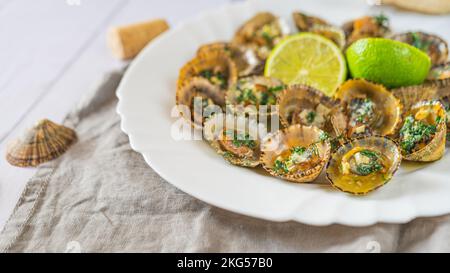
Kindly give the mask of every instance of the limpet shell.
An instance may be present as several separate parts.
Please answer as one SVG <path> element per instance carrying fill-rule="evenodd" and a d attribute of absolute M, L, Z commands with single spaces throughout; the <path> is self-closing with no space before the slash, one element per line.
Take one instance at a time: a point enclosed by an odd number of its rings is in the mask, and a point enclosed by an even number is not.
<path fill-rule="evenodd" d="M 254 49 L 259 59 L 265 60 L 276 43 L 283 37 L 289 34 L 291 31 L 288 24 L 282 19 L 269 12 L 260 12 L 245 22 L 238 30 L 235 34 L 231 44 L 249 47 Z M 262 29 L 270 24 L 277 33 L 268 38 L 256 34 L 259 32 L 264 30 Z"/>
<path fill-rule="evenodd" d="M 187 63 L 181 68 L 177 82 L 177 90 L 181 89 L 181 88 L 187 84 L 189 84 L 192 78 L 199 77 L 201 72 L 207 70 L 212 70 L 218 68 L 222 71 L 227 75 L 227 87 L 230 86 L 237 80 L 238 74 L 237 68 L 235 63 L 228 55 L 223 52 L 219 50 L 205 50 L 202 54 L 197 56 Z"/>
<path fill-rule="evenodd" d="M 238 73 L 240 77 L 254 75 L 260 73 L 260 67 L 263 63 L 258 58 L 255 51 L 251 48 L 246 46 L 234 45 L 230 43 L 222 42 L 216 42 L 214 43 L 206 44 L 201 46 L 197 51 L 197 55 L 200 56 L 207 54 L 210 54 L 211 51 L 220 51 L 227 55 L 235 62 Z"/>
<path fill-rule="evenodd" d="M 224 91 L 218 87 L 212 84 L 207 80 L 203 78 L 197 77 L 191 79 L 189 83 L 186 84 L 179 89 L 176 94 L 176 101 L 178 110 L 183 117 L 195 128 L 201 128 L 203 124 L 205 119 L 204 114 L 206 109 L 201 104 L 201 113 L 195 113 L 195 109 L 194 102 L 195 99 L 208 99 L 212 101 L 213 105 L 210 105 L 221 112 L 222 110 L 221 106 L 225 104 Z"/>
<path fill-rule="evenodd" d="M 390 35 L 390 31 L 389 22 L 388 18 L 387 18 L 382 15 L 380 16 L 367 16 L 361 17 L 351 21 L 345 23 L 342 28 L 346 35 L 347 42 L 347 46 L 358 40 L 363 38 L 376 37 L 385 37 Z"/>
<path fill-rule="evenodd" d="M 431 68 L 427 78 L 429 80 L 443 80 L 449 78 L 450 78 L 450 62 L 446 62 L 446 63 L 439 65 L 435 66 Z"/>
<path fill-rule="evenodd" d="M 326 21 L 325 20 L 318 17 L 313 16 L 305 14 L 306 13 L 295 11 L 297 12 L 293 12 L 292 16 L 295 24 L 297 28 L 300 32 L 307 32 L 311 31 L 312 28 L 316 26 L 329 26 L 330 24 Z"/>
<path fill-rule="evenodd" d="M 301 183 L 312 182 L 319 176 L 330 156 L 331 147 L 328 141 L 321 141 L 322 130 L 314 126 L 304 126 L 297 124 L 268 135 L 263 140 L 261 146 L 261 162 L 265 170 L 273 176 L 281 178 L 292 182 Z M 299 171 L 292 174 L 281 174 L 273 170 L 276 158 L 286 151 L 294 147 L 299 146 L 306 147 L 315 143 L 316 143 L 319 152 L 320 162 L 312 168 L 304 171 Z"/>
<path fill-rule="evenodd" d="M 341 146 L 336 152 L 331 155 L 331 158 L 327 165 L 326 171 L 326 175 L 332 186 L 341 191 L 355 195 L 365 195 L 375 190 L 389 182 L 399 167 L 402 159 L 401 153 L 395 142 L 386 137 L 374 136 L 357 138 Z M 370 177 L 373 179 L 368 179 L 368 176 L 359 176 L 355 174 L 344 174 L 341 167 L 344 156 L 350 152 L 359 151 L 359 149 L 366 149 L 374 151 L 382 155 L 389 163 L 386 173 L 383 175 Z"/>
<path fill-rule="evenodd" d="M 227 115 L 223 114 L 218 114 L 209 118 L 205 123 L 203 130 L 203 134 L 204 138 L 217 153 L 222 156 L 225 160 L 234 165 L 245 167 L 257 167 L 260 163 L 260 146 L 262 133 L 265 132 L 257 122 L 244 116 Z M 247 156 L 238 156 L 238 154 L 232 152 L 228 149 L 225 146 L 224 132 L 229 130 L 231 130 L 239 134 L 248 134 L 257 146 L 251 149 L 244 146 L 246 152 L 252 152 Z M 240 147 L 233 147 L 234 151 L 238 151 Z"/>
<path fill-rule="evenodd" d="M 347 80 L 338 90 L 334 96 L 346 105 L 354 98 L 362 97 L 371 99 L 375 105 L 375 115 L 377 118 L 375 122 L 370 125 L 374 135 L 388 136 L 395 134 L 395 133 L 400 125 L 402 117 L 402 105 L 398 99 L 382 85 L 377 84 L 361 79 Z M 348 128 L 348 116 L 344 119 L 340 116 L 332 116 L 332 122 L 337 135 L 346 135 Z"/>
<path fill-rule="evenodd" d="M 450 94 L 450 78 L 446 78 L 446 79 L 426 81 L 426 82 L 420 85 L 409 86 L 392 89 L 391 91 L 400 101 L 405 111 L 409 111 L 413 105 L 417 103 L 422 101 L 429 100 L 438 99 L 447 95 Z"/>
<path fill-rule="evenodd" d="M 419 102 L 411 107 L 409 113 L 414 114 L 419 110 L 425 108 L 430 108 L 430 111 L 435 111 L 436 116 L 440 116 L 441 120 L 437 125 L 436 132 L 433 138 L 426 146 L 421 149 L 409 154 L 403 154 L 404 159 L 409 161 L 426 162 L 430 162 L 438 160 L 442 158 L 445 152 L 446 138 L 447 131 L 446 118 L 446 113 L 444 108 L 440 101 L 424 101 L 423 102 Z"/>
<path fill-rule="evenodd" d="M 57 124 L 47 119 L 44 119 L 36 124 L 35 126 L 25 132 L 23 136 L 12 142 L 8 145 L 6 157 L 7 161 L 12 165 L 20 167 L 34 167 L 54 159 L 66 152 L 69 148 L 77 139 L 76 133 L 71 129 L 62 125 Z"/>
<path fill-rule="evenodd" d="M 278 98 L 279 114 L 281 122 L 284 127 L 288 127 L 294 124 L 302 122 L 292 119 L 292 114 L 296 111 L 304 109 L 311 109 L 315 110 L 319 104 L 327 108 L 330 112 L 327 120 L 318 128 L 330 134 L 335 134 L 329 118 L 333 115 L 343 114 L 339 102 L 334 100 L 323 94 L 323 92 L 309 86 L 299 84 L 290 86 L 280 94 Z M 307 126 L 312 124 L 301 124 Z M 335 112 L 339 113 L 334 114 Z"/>

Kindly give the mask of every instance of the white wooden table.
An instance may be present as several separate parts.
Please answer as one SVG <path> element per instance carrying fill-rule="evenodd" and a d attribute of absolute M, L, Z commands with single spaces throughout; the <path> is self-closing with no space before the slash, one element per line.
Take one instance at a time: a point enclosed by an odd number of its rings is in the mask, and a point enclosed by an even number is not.
<path fill-rule="evenodd" d="M 59 123 L 71 108 L 98 78 L 105 72 L 123 67 L 125 63 L 113 59 L 106 45 L 105 33 L 110 26 L 126 24 L 159 17 L 167 19 L 172 27 L 181 21 L 189 18 L 206 9 L 211 9 L 234 0 L 53 0 L 41 0 L 37 1 L 21 0 L 0 0 L 0 150 L 0 231 L 4 226 L 28 180 L 36 170 L 11 167 L 4 158 L 6 143 L 40 119 L 47 118 Z"/>

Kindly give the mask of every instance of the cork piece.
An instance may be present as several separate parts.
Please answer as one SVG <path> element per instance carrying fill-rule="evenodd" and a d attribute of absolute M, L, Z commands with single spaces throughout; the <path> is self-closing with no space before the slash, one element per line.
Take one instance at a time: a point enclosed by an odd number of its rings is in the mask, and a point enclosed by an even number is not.
<path fill-rule="evenodd" d="M 421 0 L 379 0 L 381 4 L 385 4 L 392 5 L 404 9 L 423 13 L 434 14 L 443 14 L 450 13 L 450 0 L 429 0 L 425 1 Z"/>
<path fill-rule="evenodd" d="M 124 26 L 114 27 L 109 30 L 108 37 L 108 44 L 111 49 L 114 56 L 123 60 L 130 59 L 136 56 L 149 42 L 169 28 L 168 24 L 163 18 Z"/>

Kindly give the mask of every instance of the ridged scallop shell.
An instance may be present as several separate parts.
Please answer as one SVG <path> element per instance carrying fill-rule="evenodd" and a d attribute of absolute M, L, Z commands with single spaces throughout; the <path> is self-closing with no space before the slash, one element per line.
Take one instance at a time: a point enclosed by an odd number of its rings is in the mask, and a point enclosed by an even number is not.
<path fill-rule="evenodd" d="M 373 191 L 389 182 L 399 167 L 402 159 L 402 155 L 397 145 L 391 140 L 389 138 L 376 136 L 369 136 L 371 137 L 358 138 L 354 139 L 340 147 L 336 152 L 331 155 L 331 158 L 327 165 L 326 172 L 327 177 L 333 187 L 337 188 L 341 191 L 355 195 L 364 195 L 372 191 Z M 379 177 L 372 177 L 376 179 L 371 180 L 364 176 L 363 175 L 361 180 L 354 180 L 360 176 L 354 175 L 343 174 L 341 166 L 343 156 L 355 149 L 367 149 L 375 151 L 383 155 L 387 160 L 389 164 L 385 175 L 377 179 Z"/>
<path fill-rule="evenodd" d="M 345 23 L 342 27 L 343 30 L 346 35 L 347 42 L 347 46 L 358 40 L 362 38 L 377 37 L 385 37 L 390 35 L 389 20 L 379 20 L 377 16 L 365 16 Z"/>
<path fill-rule="evenodd" d="M 420 85 L 410 86 L 393 89 L 391 90 L 395 97 L 399 99 L 401 103 L 404 108 L 404 111 L 408 111 L 415 104 L 422 101 L 427 100 L 438 99 L 450 93 L 450 78 L 445 79 L 428 81 Z"/>
<path fill-rule="evenodd" d="M 409 113 L 413 114 L 417 112 L 419 109 L 423 109 L 425 107 L 431 108 L 442 120 L 437 124 L 437 129 L 435 134 L 432 140 L 423 148 L 419 150 L 409 154 L 403 154 L 404 159 L 409 161 L 426 162 L 430 162 L 435 161 L 441 159 L 445 152 L 446 138 L 447 131 L 446 120 L 446 113 L 444 108 L 442 104 L 438 101 L 422 101 L 412 106 Z"/>
<path fill-rule="evenodd" d="M 8 146 L 6 158 L 9 163 L 15 166 L 22 167 L 34 167 L 51 160 L 55 159 L 61 155 L 77 140 L 76 132 L 69 128 L 52 122 L 52 121 L 45 119 L 36 124 L 34 127 L 25 132 L 23 136 L 13 142 Z"/>
<path fill-rule="evenodd" d="M 177 90 L 181 89 L 184 85 L 189 84 L 192 78 L 199 77 L 201 72 L 206 70 L 210 70 L 216 68 L 220 68 L 220 70 L 225 72 L 228 77 L 227 82 L 227 86 L 231 86 L 237 80 L 238 74 L 237 68 L 235 63 L 228 55 L 223 52 L 219 50 L 205 50 L 202 54 L 197 56 L 190 61 L 181 68 L 177 82 Z"/>
<path fill-rule="evenodd" d="M 313 33 L 318 34 L 327 38 L 334 42 L 340 49 L 344 48 L 346 44 L 346 37 L 344 31 L 340 28 L 334 26 L 330 24 L 326 21 L 320 18 L 308 15 L 304 13 L 300 12 L 294 12 L 292 15 L 295 24 L 297 28 L 300 32 L 309 32 Z"/>
<path fill-rule="evenodd" d="M 292 16 L 295 24 L 297 28 L 300 32 L 307 32 L 311 31 L 312 28 L 319 25 L 324 26 L 330 26 L 330 24 L 326 21 L 318 17 L 308 15 L 304 13 L 296 11 L 297 12 L 293 12 Z"/>
<path fill-rule="evenodd" d="M 235 34 L 233 39 L 233 43 L 238 44 L 246 44 L 252 42 L 252 37 L 255 32 L 263 26 L 276 20 L 278 18 L 270 12 L 260 12 L 245 22 L 239 29 Z"/>
<path fill-rule="evenodd" d="M 289 27 L 285 21 L 269 12 L 260 12 L 251 18 L 242 25 L 235 34 L 231 44 L 245 46 L 253 48 L 257 53 L 258 57 L 262 60 L 266 59 L 273 45 L 270 45 L 269 48 L 264 48 L 265 43 L 266 45 L 265 39 L 261 39 L 254 34 L 260 31 L 264 26 L 272 23 L 276 24 L 281 37 L 276 38 L 280 38 L 290 33 Z"/>
<path fill-rule="evenodd" d="M 446 79 L 432 81 L 429 83 L 435 86 L 436 86 L 437 92 L 437 98 L 441 98 L 450 95 L 450 78 L 446 78 Z"/>
<path fill-rule="evenodd" d="M 335 95 L 337 99 L 344 103 L 344 107 L 346 110 L 346 106 L 354 97 L 364 96 L 371 99 L 375 103 L 375 107 L 377 119 L 376 124 L 372 124 L 371 128 L 374 135 L 388 136 L 395 134 L 395 133 L 400 125 L 402 117 L 402 105 L 399 100 L 394 95 L 381 85 L 375 84 L 362 79 L 356 79 L 354 80 L 349 80 L 342 85 L 338 90 Z M 343 119 L 342 116 L 332 116 L 332 123 L 338 135 L 347 135 L 348 125 L 348 117 Z"/>
<path fill-rule="evenodd" d="M 261 162 L 265 170 L 272 175 L 292 182 L 301 183 L 311 182 L 316 179 L 323 169 L 330 156 L 330 145 L 328 141 L 321 141 L 321 136 L 324 132 L 315 126 L 304 126 L 297 124 L 284 129 L 269 135 L 264 138 L 261 145 Z M 321 160 L 319 164 L 308 170 L 291 174 L 279 174 L 273 170 L 276 158 L 286 151 L 294 147 L 299 146 L 306 147 L 317 142 L 317 146 Z"/>
<path fill-rule="evenodd" d="M 260 146 L 262 133 L 265 132 L 257 122 L 244 116 L 239 116 L 219 114 L 213 116 L 206 121 L 203 130 L 204 139 L 208 142 L 213 149 L 227 161 L 231 164 L 246 167 L 257 167 L 260 163 Z M 241 133 L 247 133 L 256 143 L 256 147 L 253 149 L 253 153 L 251 157 L 247 156 L 239 156 L 226 149 L 222 142 L 223 140 L 224 131 L 231 130 Z"/>
<path fill-rule="evenodd" d="M 214 107 L 221 110 L 222 108 L 221 106 L 225 104 L 224 94 L 223 96 L 224 91 L 212 84 L 208 80 L 198 77 L 196 77 L 191 79 L 189 83 L 186 84 L 177 90 L 176 97 L 176 101 L 178 109 L 180 113 L 186 120 L 190 122 L 193 127 L 197 128 L 201 128 L 203 124 L 205 119 L 204 114 L 205 110 L 202 106 L 201 113 L 195 113 L 194 104 L 194 99 L 201 99 L 206 98 L 211 99 L 215 106 Z"/>
<path fill-rule="evenodd" d="M 448 46 L 445 40 L 435 34 L 431 34 L 422 32 L 407 32 L 405 33 L 396 34 L 390 37 L 392 39 L 406 43 L 414 46 L 427 53 L 430 58 L 433 65 L 440 65 L 445 63 L 448 59 Z"/>
<path fill-rule="evenodd" d="M 334 136 L 334 132 L 330 118 L 333 113 L 339 114 L 343 115 L 339 102 L 332 99 L 324 95 L 321 91 L 305 85 L 291 85 L 279 95 L 278 102 L 280 119 L 283 126 L 287 127 L 300 122 L 292 119 L 293 112 L 302 110 L 303 109 L 316 109 L 319 104 L 323 105 L 330 110 L 330 113 L 328 119 L 320 129 Z M 308 127 L 311 124 L 301 124 Z"/>
<path fill-rule="evenodd" d="M 197 55 L 200 56 L 208 54 L 212 51 L 220 51 L 227 55 L 235 62 L 238 73 L 240 77 L 253 75 L 261 73 L 260 69 L 259 69 L 262 63 L 258 58 L 255 51 L 251 48 L 243 46 L 235 45 L 229 43 L 223 42 L 216 42 L 214 43 L 206 44 L 201 46 L 197 51 Z"/>
<path fill-rule="evenodd" d="M 443 80 L 449 78 L 450 78 L 450 62 L 446 62 L 446 63 L 439 65 L 435 66 L 431 68 L 427 78 L 429 80 Z"/>

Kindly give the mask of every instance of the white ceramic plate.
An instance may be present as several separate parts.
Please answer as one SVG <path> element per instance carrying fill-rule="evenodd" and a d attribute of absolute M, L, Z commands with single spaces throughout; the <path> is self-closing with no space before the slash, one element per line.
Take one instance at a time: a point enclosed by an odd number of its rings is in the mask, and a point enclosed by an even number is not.
<path fill-rule="evenodd" d="M 380 9 L 367 6 L 363 0 L 359 0 L 263 1 L 259 0 L 234 4 L 206 13 L 168 32 L 150 44 L 130 66 L 118 90 L 118 113 L 122 116 L 122 130 L 129 135 L 132 148 L 143 155 L 147 163 L 159 174 L 170 183 L 194 197 L 221 208 L 246 215 L 274 221 L 287 221 L 292 220 L 313 225 L 327 225 L 336 223 L 354 226 L 367 226 L 378 222 L 403 223 L 418 217 L 434 216 L 450 213 L 450 157 L 447 153 L 443 159 L 435 163 L 423 165 L 404 165 L 390 183 L 366 197 L 354 197 L 335 190 L 325 184 L 292 184 L 266 175 L 260 171 L 230 166 L 203 141 L 177 141 L 171 137 L 172 124 L 179 118 L 171 117 L 171 111 L 175 103 L 175 86 L 179 69 L 191 58 L 201 44 L 221 40 L 229 40 L 239 25 L 258 11 L 268 10 L 290 20 L 290 13 L 296 9 L 317 15 L 337 24 L 362 15 L 379 13 Z M 382 9 L 389 18 L 395 31 L 420 30 L 435 32 L 450 41 L 449 16 L 435 17 L 410 13 L 401 13 L 391 9 Z"/>

